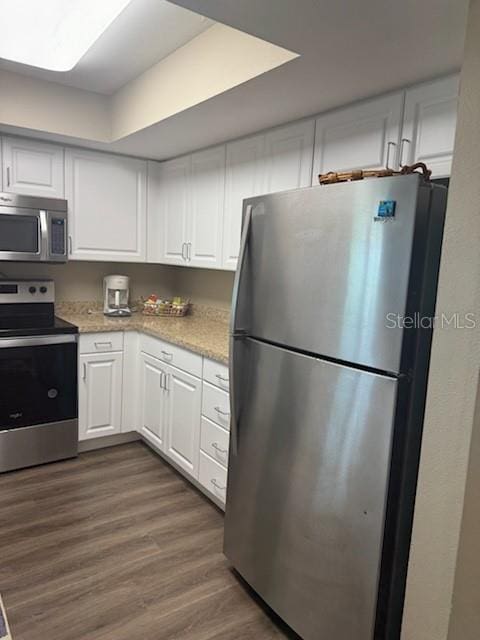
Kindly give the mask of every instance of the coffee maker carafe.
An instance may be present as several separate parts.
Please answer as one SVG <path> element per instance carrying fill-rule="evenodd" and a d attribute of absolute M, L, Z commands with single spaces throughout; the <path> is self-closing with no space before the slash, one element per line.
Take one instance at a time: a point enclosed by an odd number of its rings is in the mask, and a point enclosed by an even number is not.
<path fill-rule="evenodd" d="M 104 315 L 109 316 L 124 317 L 132 315 L 129 306 L 129 277 L 120 275 L 109 275 L 104 277 Z"/>

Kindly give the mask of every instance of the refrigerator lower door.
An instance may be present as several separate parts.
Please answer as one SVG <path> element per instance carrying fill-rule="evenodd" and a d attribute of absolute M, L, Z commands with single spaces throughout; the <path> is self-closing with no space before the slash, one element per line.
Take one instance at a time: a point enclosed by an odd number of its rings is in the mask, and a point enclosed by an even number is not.
<path fill-rule="evenodd" d="M 236 362 L 242 362 L 242 371 L 234 371 L 234 378 L 244 381 L 241 392 L 236 394 L 232 438 L 236 439 L 230 458 L 225 528 L 225 554 L 236 569 L 269 605 L 305 640 L 372 640 L 374 628 L 397 385 L 397 379 L 327 362 L 249 339 L 236 341 L 233 351 Z"/>

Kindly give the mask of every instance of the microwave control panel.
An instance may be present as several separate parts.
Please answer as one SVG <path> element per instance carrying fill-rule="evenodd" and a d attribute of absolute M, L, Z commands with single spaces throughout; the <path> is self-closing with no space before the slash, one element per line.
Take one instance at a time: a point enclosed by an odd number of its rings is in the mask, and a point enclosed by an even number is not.
<path fill-rule="evenodd" d="M 53 255 L 57 255 L 64 256 L 66 253 L 65 223 L 65 219 L 57 217 L 52 217 L 50 223 L 50 253 Z"/>

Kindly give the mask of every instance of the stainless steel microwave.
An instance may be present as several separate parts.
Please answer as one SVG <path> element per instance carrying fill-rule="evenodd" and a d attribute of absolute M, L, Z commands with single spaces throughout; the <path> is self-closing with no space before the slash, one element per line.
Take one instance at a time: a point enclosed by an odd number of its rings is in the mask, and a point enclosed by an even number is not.
<path fill-rule="evenodd" d="M 5 193 L 0 193 L 0 261 L 9 261 L 65 262 L 68 258 L 67 241 L 67 200 L 35 197 Z"/>

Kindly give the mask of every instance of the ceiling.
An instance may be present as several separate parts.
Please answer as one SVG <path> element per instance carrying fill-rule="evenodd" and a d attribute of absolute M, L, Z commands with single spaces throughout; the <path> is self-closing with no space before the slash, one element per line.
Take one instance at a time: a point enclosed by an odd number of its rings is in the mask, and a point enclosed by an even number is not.
<path fill-rule="evenodd" d="M 214 24 L 211 20 L 164 0 L 132 0 L 71 71 L 62 73 L 49 71 L 0 59 L 0 68 L 38 78 L 99 93 L 110 95 L 131 80 Z"/>
<path fill-rule="evenodd" d="M 143 129 L 109 143 L 70 139 L 66 136 L 49 136 L 63 142 L 74 142 L 92 147 L 145 157 L 163 159 L 347 104 L 354 101 L 407 86 L 458 70 L 461 66 L 468 0 L 373 0 L 338 0 L 334 1 L 320 0 L 171 0 L 175 4 L 300 54 L 297 58 Z M 143 26 L 151 35 L 144 40 L 155 39 L 155 30 L 149 20 Z M 135 0 L 134 4 L 153 7 L 167 3 Z M 85 71 L 85 82 L 93 82 L 93 75 Z M 42 132 L 23 130 L 27 133 L 43 137 Z"/>

